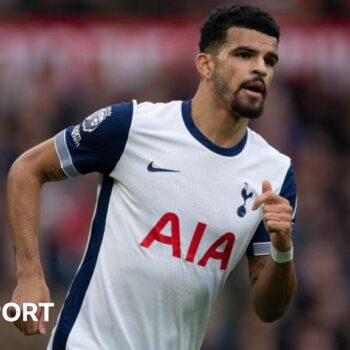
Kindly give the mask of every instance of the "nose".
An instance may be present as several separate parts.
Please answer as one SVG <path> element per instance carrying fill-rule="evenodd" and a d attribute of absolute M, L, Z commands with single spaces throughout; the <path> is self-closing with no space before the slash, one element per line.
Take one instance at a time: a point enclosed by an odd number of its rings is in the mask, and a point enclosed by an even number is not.
<path fill-rule="evenodd" d="M 265 77 L 267 74 L 267 70 L 265 61 L 263 57 L 257 57 L 257 58 L 254 62 L 253 68 L 252 70 L 253 74 L 261 77 Z"/>

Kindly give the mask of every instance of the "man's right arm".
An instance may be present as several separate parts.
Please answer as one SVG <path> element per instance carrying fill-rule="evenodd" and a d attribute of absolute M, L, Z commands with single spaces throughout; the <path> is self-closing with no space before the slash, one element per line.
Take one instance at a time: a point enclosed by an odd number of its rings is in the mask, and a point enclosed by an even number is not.
<path fill-rule="evenodd" d="M 37 235 L 39 225 L 40 209 L 40 194 L 43 184 L 48 181 L 63 180 L 66 176 L 73 177 L 93 172 L 108 174 L 112 172 L 124 151 L 128 137 L 133 114 L 134 102 L 123 102 L 99 110 L 88 117 L 79 125 L 69 127 L 59 133 L 55 137 L 31 149 L 18 158 L 11 168 L 8 179 L 8 208 L 12 240 L 16 261 L 17 285 L 12 297 L 12 301 L 20 305 L 24 302 L 38 303 L 51 301 L 45 280 L 40 260 Z M 33 334 L 42 333 L 45 326 L 44 321 L 34 322 L 18 322 L 14 323 L 24 334 Z"/>
<path fill-rule="evenodd" d="M 41 302 L 50 302 L 50 295 L 46 283 L 40 260 L 37 236 L 38 232 L 40 213 L 40 195 L 42 186 L 45 182 L 62 180 L 67 177 L 62 170 L 59 159 L 56 152 L 54 141 L 55 140 L 51 139 L 29 150 L 19 157 L 14 163 L 11 168 L 8 176 L 7 191 L 7 202 L 12 244 L 15 256 L 16 265 L 17 285 L 12 296 L 12 301 L 21 306 L 24 302 L 31 302 L 37 304 Z M 15 325 L 26 335 L 42 333 L 46 333 L 46 325 L 43 319 L 43 314 L 42 310 L 38 312 L 39 322 L 27 321 L 28 322 L 16 321 Z"/>

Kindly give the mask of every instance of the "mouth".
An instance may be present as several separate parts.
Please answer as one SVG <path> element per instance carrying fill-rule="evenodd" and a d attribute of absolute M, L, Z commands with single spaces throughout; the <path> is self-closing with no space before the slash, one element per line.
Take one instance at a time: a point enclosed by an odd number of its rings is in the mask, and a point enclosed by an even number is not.
<path fill-rule="evenodd" d="M 253 81 L 243 84 L 242 88 L 245 92 L 249 96 L 257 98 L 257 97 L 261 97 L 265 96 L 266 90 L 265 85 L 263 82 L 259 81 Z"/>

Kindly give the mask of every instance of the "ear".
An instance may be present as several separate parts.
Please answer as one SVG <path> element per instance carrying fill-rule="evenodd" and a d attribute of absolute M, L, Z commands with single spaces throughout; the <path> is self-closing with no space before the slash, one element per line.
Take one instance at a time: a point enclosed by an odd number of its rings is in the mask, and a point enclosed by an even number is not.
<path fill-rule="evenodd" d="M 196 57 L 195 61 L 197 69 L 202 78 L 208 80 L 206 79 L 211 79 L 214 69 L 214 62 L 212 54 L 200 52 Z"/>

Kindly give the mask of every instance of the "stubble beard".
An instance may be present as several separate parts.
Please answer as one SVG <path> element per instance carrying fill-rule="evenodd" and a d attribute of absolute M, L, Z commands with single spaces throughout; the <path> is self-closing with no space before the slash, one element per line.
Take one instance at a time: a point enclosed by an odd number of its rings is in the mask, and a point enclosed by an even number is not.
<path fill-rule="evenodd" d="M 230 106 L 231 115 L 235 118 L 239 119 L 240 118 L 256 119 L 260 117 L 263 113 L 264 109 L 265 96 L 263 96 L 260 103 L 256 104 L 251 103 L 242 101 L 242 98 L 240 98 L 239 93 L 243 86 L 239 86 L 237 90 L 232 94 L 227 82 L 216 72 L 215 72 L 213 76 L 213 84 L 215 92 L 220 98 L 225 100 L 225 102 L 229 102 Z"/>

